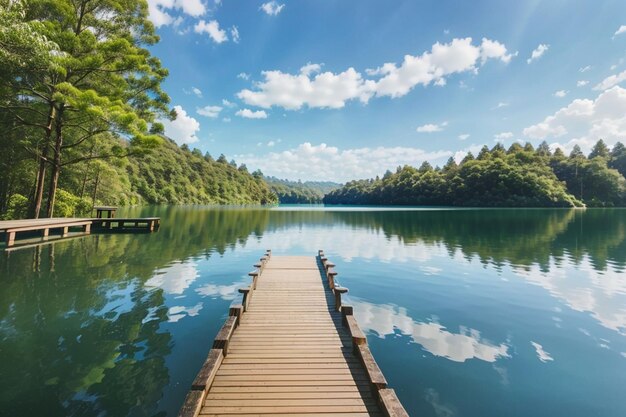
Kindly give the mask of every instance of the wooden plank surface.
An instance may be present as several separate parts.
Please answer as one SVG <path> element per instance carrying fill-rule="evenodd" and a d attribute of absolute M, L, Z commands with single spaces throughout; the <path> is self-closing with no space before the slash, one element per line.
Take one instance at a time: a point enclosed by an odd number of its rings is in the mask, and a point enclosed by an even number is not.
<path fill-rule="evenodd" d="M 0 221 L 0 231 L 19 227 L 30 226 L 38 226 L 53 225 L 69 223 L 92 220 L 93 219 L 87 218 L 41 218 L 39 219 L 32 219 L 12 220 Z"/>
<path fill-rule="evenodd" d="M 229 341 L 229 350 L 216 373 L 200 412 L 200 416 L 248 416 L 271 415 L 288 416 L 292 415 L 321 416 L 382 416 L 377 397 L 373 395 L 367 373 L 360 358 L 353 354 L 351 333 L 342 325 L 342 316 L 335 308 L 335 298 L 328 286 L 315 257 L 272 257 L 264 266 L 246 311 Z"/>

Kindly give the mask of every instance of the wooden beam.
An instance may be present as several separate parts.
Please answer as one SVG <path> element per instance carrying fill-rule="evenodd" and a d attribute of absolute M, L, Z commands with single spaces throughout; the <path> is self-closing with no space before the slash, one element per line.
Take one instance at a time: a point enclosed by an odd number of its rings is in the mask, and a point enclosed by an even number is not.
<path fill-rule="evenodd" d="M 359 327 L 357 321 L 353 315 L 347 315 L 346 319 L 350 333 L 352 339 L 353 347 L 367 343 L 367 340 L 364 334 Z"/>
<path fill-rule="evenodd" d="M 213 346 L 214 349 L 222 349 L 225 357 L 228 353 L 229 342 L 238 321 L 236 316 L 229 316 L 220 330 L 214 341 Z"/>
<path fill-rule="evenodd" d="M 400 402 L 394 390 L 389 388 L 385 388 L 378 391 L 379 396 L 379 400 L 384 413 L 388 417 L 410 417 L 406 411 Z"/>
<path fill-rule="evenodd" d="M 179 412 L 178 417 L 197 417 L 200 413 L 203 403 L 205 396 L 204 391 L 194 390 L 190 390 L 185 399 L 182 407 Z"/>
<path fill-rule="evenodd" d="M 222 349 L 211 349 L 202 367 L 193 382 L 191 388 L 193 390 L 200 390 L 205 392 L 209 389 L 216 374 L 223 360 L 224 356 Z"/>
<path fill-rule="evenodd" d="M 376 390 L 382 389 L 387 387 L 387 382 L 385 378 L 380 369 L 375 361 L 367 344 L 358 345 L 358 346 L 356 351 L 364 367 L 369 380 L 369 381 Z"/>

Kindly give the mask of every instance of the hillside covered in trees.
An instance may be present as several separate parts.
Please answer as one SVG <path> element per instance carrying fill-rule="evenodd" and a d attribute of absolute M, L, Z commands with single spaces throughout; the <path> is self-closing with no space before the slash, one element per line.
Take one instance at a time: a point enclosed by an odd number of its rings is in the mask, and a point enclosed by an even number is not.
<path fill-rule="evenodd" d="M 323 181 L 307 181 L 303 182 L 299 181 L 292 181 L 284 179 L 279 179 L 271 176 L 265 178 L 271 189 L 277 196 L 281 204 L 317 204 L 322 203 L 323 197 L 330 192 L 341 187 L 341 184 Z"/>
<path fill-rule="evenodd" d="M 418 205 L 505 207 L 538 207 L 621 206 L 626 205 L 626 147 L 618 142 L 611 151 L 601 139 L 586 157 L 576 145 L 568 157 L 558 148 L 553 154 L 545 141 L 535 149 L 531 144 L 522 145 L 515 143 L 507 150 L 499 143 L 490 150 L 485 146 L 475 158 L 470 152 L 458 165 L 452 157 L 442 168 L 434 168 L 426 161 L 418 168 L 409 166 L 399 167 L 395 173 L 388 172 L 381 178 L 353 181 L 325 196 L 323 200 L 326 204 Z"/>
<path fill-rule="evenodd" d="M 163 136 L 163 120 L 174 119 L 177 114 L 169 106 L 169 97 L 160 86 L 169 73 L 147 48 L 159 41 L 148 15 L 147 2 L 140 0 L 0 0 L 0 169 L 0 218 L 69 216 L 88 214 L 93 204 L 101 203 L 118 205 L 150 203 L 190 204 L 229 203 L 272 203 L 277 201 L 259 172 L 252 174 L 221 157 L 215 162 L 210 156 L 178 146 Z"/>

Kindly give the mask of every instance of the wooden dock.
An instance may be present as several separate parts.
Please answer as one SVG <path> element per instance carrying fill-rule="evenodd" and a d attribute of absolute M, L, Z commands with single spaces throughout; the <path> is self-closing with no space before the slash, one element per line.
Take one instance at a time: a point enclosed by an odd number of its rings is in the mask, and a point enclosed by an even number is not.
<path fill-rule="evenodd" d="M 151 232 L 159 228 L 160 224 L 160 218 L 156 217 L 151 217 L 147 218 L 48 218 L 16 220 L 0 221 L 0 233 L 5 235 L 6 248 L 12 248 L 16 243 L 16 237 L 18 233 L 41 232 L 41 237 L 47 241 L 51 231 L 59 231 L 62 238 L 69 236 L 70 230 L 78 228 L 85 234 L 90 234 L 92 230 L 92 226 L 99 231 L 146 231 Z"/>
<path fill-rule="evenodd" d="M 326 259 L 322 251 L 315 257 L 272 257 L 269 250 L 250 274 L 252 285 L 239 291 L 244 295 L 241 305 L 231 306 L 228 318 L 218 334 L 203 366 L 195 379 L 178 417 L 241 416 L 277 415 L 282 416 L 377 416 L 400 417 L 408 416 L 393 390 L 389 388 L 369 349 L 366 339 L 352 314 L 352 306 L 342 304 L 342 295 L 348 291 L 336 284 L 334 265 Z"/>
<path fill-rule="evenodd" d="M 160 217 L 149 217 L 147 218 L 97 218 L 93 219 L 94 228 L 100 230 L 123 231 L 127 231 L 131 230 L 136 231 L 147 231 L 152 232 L 160 227 Z"/>
<path fill-rule="evenodd" d="M 6 247 L 14 246 L 17 233 L 37 231 L 41 231 L 43 237 L 48 237 L 51 230 L 60 230 L 62 238 L 68 235 L 70 228 L 80 227 L 85 234 L 89 234 L 91 229 L 92 219 L 86 218 L 44 218 L 40 219 L 30 219 L 18 220 L 0 221 L 0 233 L 6 234 Z"/>

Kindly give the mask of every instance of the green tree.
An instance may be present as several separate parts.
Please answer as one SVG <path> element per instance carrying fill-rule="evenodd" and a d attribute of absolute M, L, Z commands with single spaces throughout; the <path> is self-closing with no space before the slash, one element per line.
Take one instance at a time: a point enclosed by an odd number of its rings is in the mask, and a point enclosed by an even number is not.
<path fill-rule="evenodd" d="M 169 99 L 159 86 L 168 73 L 146 48 L 158 41 L 148 15 L 146 2 L 138 0 L 33 0 L 28 3 L 26 21 L 38 21 L 43 23 L 43 34 L 57 45 L 50 67 L 31 78 L 16 77 L 9 80 L 12 94 L 27 102 L 29 111 L 46 120 L 35 123 L 46 133 L 36 148 L 41 150 L 39 158 L 51 166 L 51 176 L 48 189 L 47 215 L 52 217 L 59 177 L 63 167 L 92 159 L 118 157 L 156 146 L 161 141 L 157 135 L 163 128 L 155 120 L 158 115 L 164 116 L 168 114 L 167 104 Z M 91 154 L 91 142 L 106 133 L 120 134 L 129 139 L 130 148 L 108 147 L 109 154 Z M 41 163 L 34 200 L 34 216 L 38 215 L 44 183 L 45 165 Z M 25 126 L 33 125 L 30 121 L 11 109 L 16 119 Z"/>
<path fill-rule="evenodd" d="M 592 159 L 598 157 L 608 159 L 610 155 L 610 152 L 604 141 L 601 138 L 594 146 L 591 151 L 588 157 L 590 159 Z"/>
<path fill-rule="evenodd" d="M 617 142 L 611 151 L 609 165 L 610 167 L 615 169 L 619 172 L 624 176 L 626 176 L 626 148 L 621 142 Z"/>

